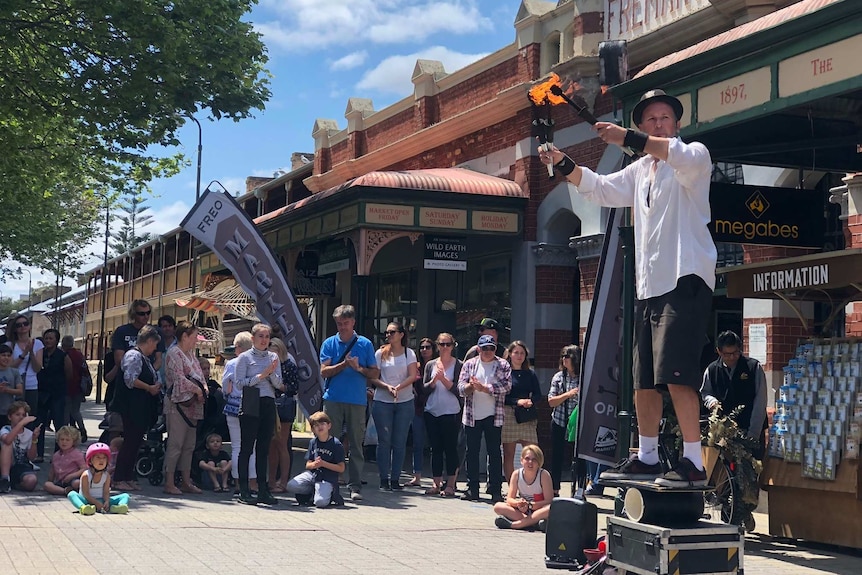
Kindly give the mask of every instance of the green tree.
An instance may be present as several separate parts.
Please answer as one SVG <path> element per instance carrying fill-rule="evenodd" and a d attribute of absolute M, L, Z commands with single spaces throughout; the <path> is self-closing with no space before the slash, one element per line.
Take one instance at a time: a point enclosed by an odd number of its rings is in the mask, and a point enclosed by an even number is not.
<path fill-rule="evenodd" d="M 6 214 L 8 224 L 0 236 L 0 260 L 13 259 L 26 264 L 48 267 L 57 245 L 84 245 L 95 233 L 100 204 L 96 194 L 142 193 L 153 178 L 175 174 L 183 157 L 158 157 L 159 147 L 179 145 L 176 133 L 190 115 L 201 113 L 213 120 L 224 118 L 238 121 L 263 108 L 270 96 L 264 44 L 249 22 L 242 20 L 257 0 L 6 0 L 0 4 L 0 153 L 0 213 Z"/>
<path fill-rule="evenodd" d="M 119 216 L 114 220 L 122 223 L 119 229 L 112 233 L 110 247 L 112 251 L 112 257 L 122 255 L 151 240 L 152 234 L 140 231 L 153 222 L 153 215 L 146 213 L 150 208 L 144 202 L 143 198 L 136 194 L 128 194 L 118 203 L 118 208 L 124 215 Z"/>

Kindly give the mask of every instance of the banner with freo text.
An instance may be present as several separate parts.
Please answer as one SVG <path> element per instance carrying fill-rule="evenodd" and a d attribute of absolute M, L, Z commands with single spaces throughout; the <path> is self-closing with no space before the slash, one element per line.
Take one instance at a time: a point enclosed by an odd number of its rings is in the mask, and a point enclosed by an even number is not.
<path fill-rule="evenodd" d="M 322 379 L 320 375 L 319 355 L 314 345 L 304 317 L 301 313 L 278 260 L 248 215 L 230 195 L 207 190 L 182 222 L 181 227 L 210 249 L 233 274 L 235 279 L 256 303 L 257 313 L 262 322 L 278 328 L 280 336 L 297 362 L 300 383 L 297 402 L 306 415 L 319 411 L 322 406 Z"/>
<path fill-rule="evenodd" d="M 617 416 L 617 407 L 621 381 L 622 333 L 622 306 L 623 260 L 619 228 L 622 224 L 623 209 L 611 209 L 605 233 L 593 301 L 591 307 L 582 356 L 581 382 L 577 450 L 578 457 L 598 463 L 615 463 L 619 426 Z"/>

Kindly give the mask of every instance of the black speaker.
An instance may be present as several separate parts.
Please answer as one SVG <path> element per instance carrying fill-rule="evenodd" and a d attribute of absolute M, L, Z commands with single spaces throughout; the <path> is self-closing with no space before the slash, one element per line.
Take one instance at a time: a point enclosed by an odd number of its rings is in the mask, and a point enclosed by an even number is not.
<path fill-rule="evenodd" d="M 628 74 L 627 47 L 626 41 L 620 40 L 613 40 L 611 41 L 604 41 L 599 43 L 599 60 L 600 64 L 599 79 L 601 85 L 612 86 L 625 82 Z"/>
<path fill-rule="evenodd" d="M 555 498 L 551 504 L 546 529 L 545 557 L 546 565 L 560 566 L 577 562 L 583 565 L 587 562 L 582 550 L 595 548 L 598 528 L 597 509 L 596 505 L 580 499 L 570 498 Z"/>

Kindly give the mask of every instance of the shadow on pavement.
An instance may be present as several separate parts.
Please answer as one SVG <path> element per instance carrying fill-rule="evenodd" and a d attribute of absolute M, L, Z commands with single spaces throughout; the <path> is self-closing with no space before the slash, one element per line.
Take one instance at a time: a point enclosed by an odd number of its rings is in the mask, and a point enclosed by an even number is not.
<path fill-rule="evenodd" d="M 859 568 L 857 559 L 862 556 L 862 551 L 854 549 L 827 545 L 810 542 L 791 540 L 784 540 L 763 535 L 749 536 L 745 540 L 745 555 L 750 556 L 767 558 L 802 567 L 819 570 L 837 575 L 859 575 Z"/>

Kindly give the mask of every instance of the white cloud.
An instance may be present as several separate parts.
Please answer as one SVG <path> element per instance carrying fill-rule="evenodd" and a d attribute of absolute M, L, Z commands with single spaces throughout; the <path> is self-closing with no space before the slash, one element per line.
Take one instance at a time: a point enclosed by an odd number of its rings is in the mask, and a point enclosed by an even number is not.
<path fill-rule="evenodd" d="M 330 62 L 329 67 L 331 71 L 343 71 L 352 69 L 363 65 L 368 56 L 367 51 L 363 50 L 356 52 L 352 52 L 336 60 Z"/>
<path fill-rule="evenodd" d="M 486 56 L 486 53 L 474 54 L 465 54 L 453 51 L 443 46 L 434 46 L 409 55 L 392 56 L 383 60 L 374 68 L 366 72 L 357 84 L 357 88 L 361 90 L 371 90 L 405 96 L 413 92 L 412 75 L 417 59 L 424 59 L 441 61 L 446 71 L 451 73 L 472 63 Z"/>
<path fill-rule="evenodd" d="M 331 46 L 352 44 L 364 41 L 380 44 L 407 42 L 420 42 L 437 33 L 467 34 L 494 27 L 492 21 L 481 14 L 475 0 L 328 0 L 325 4 L 317 0 L 262 0 L 261 5 L 278 14 L 278 20 L 256 23 L 255 27 L 270 48 L 279 48 L 290 51 L 317 50 Z"/>

